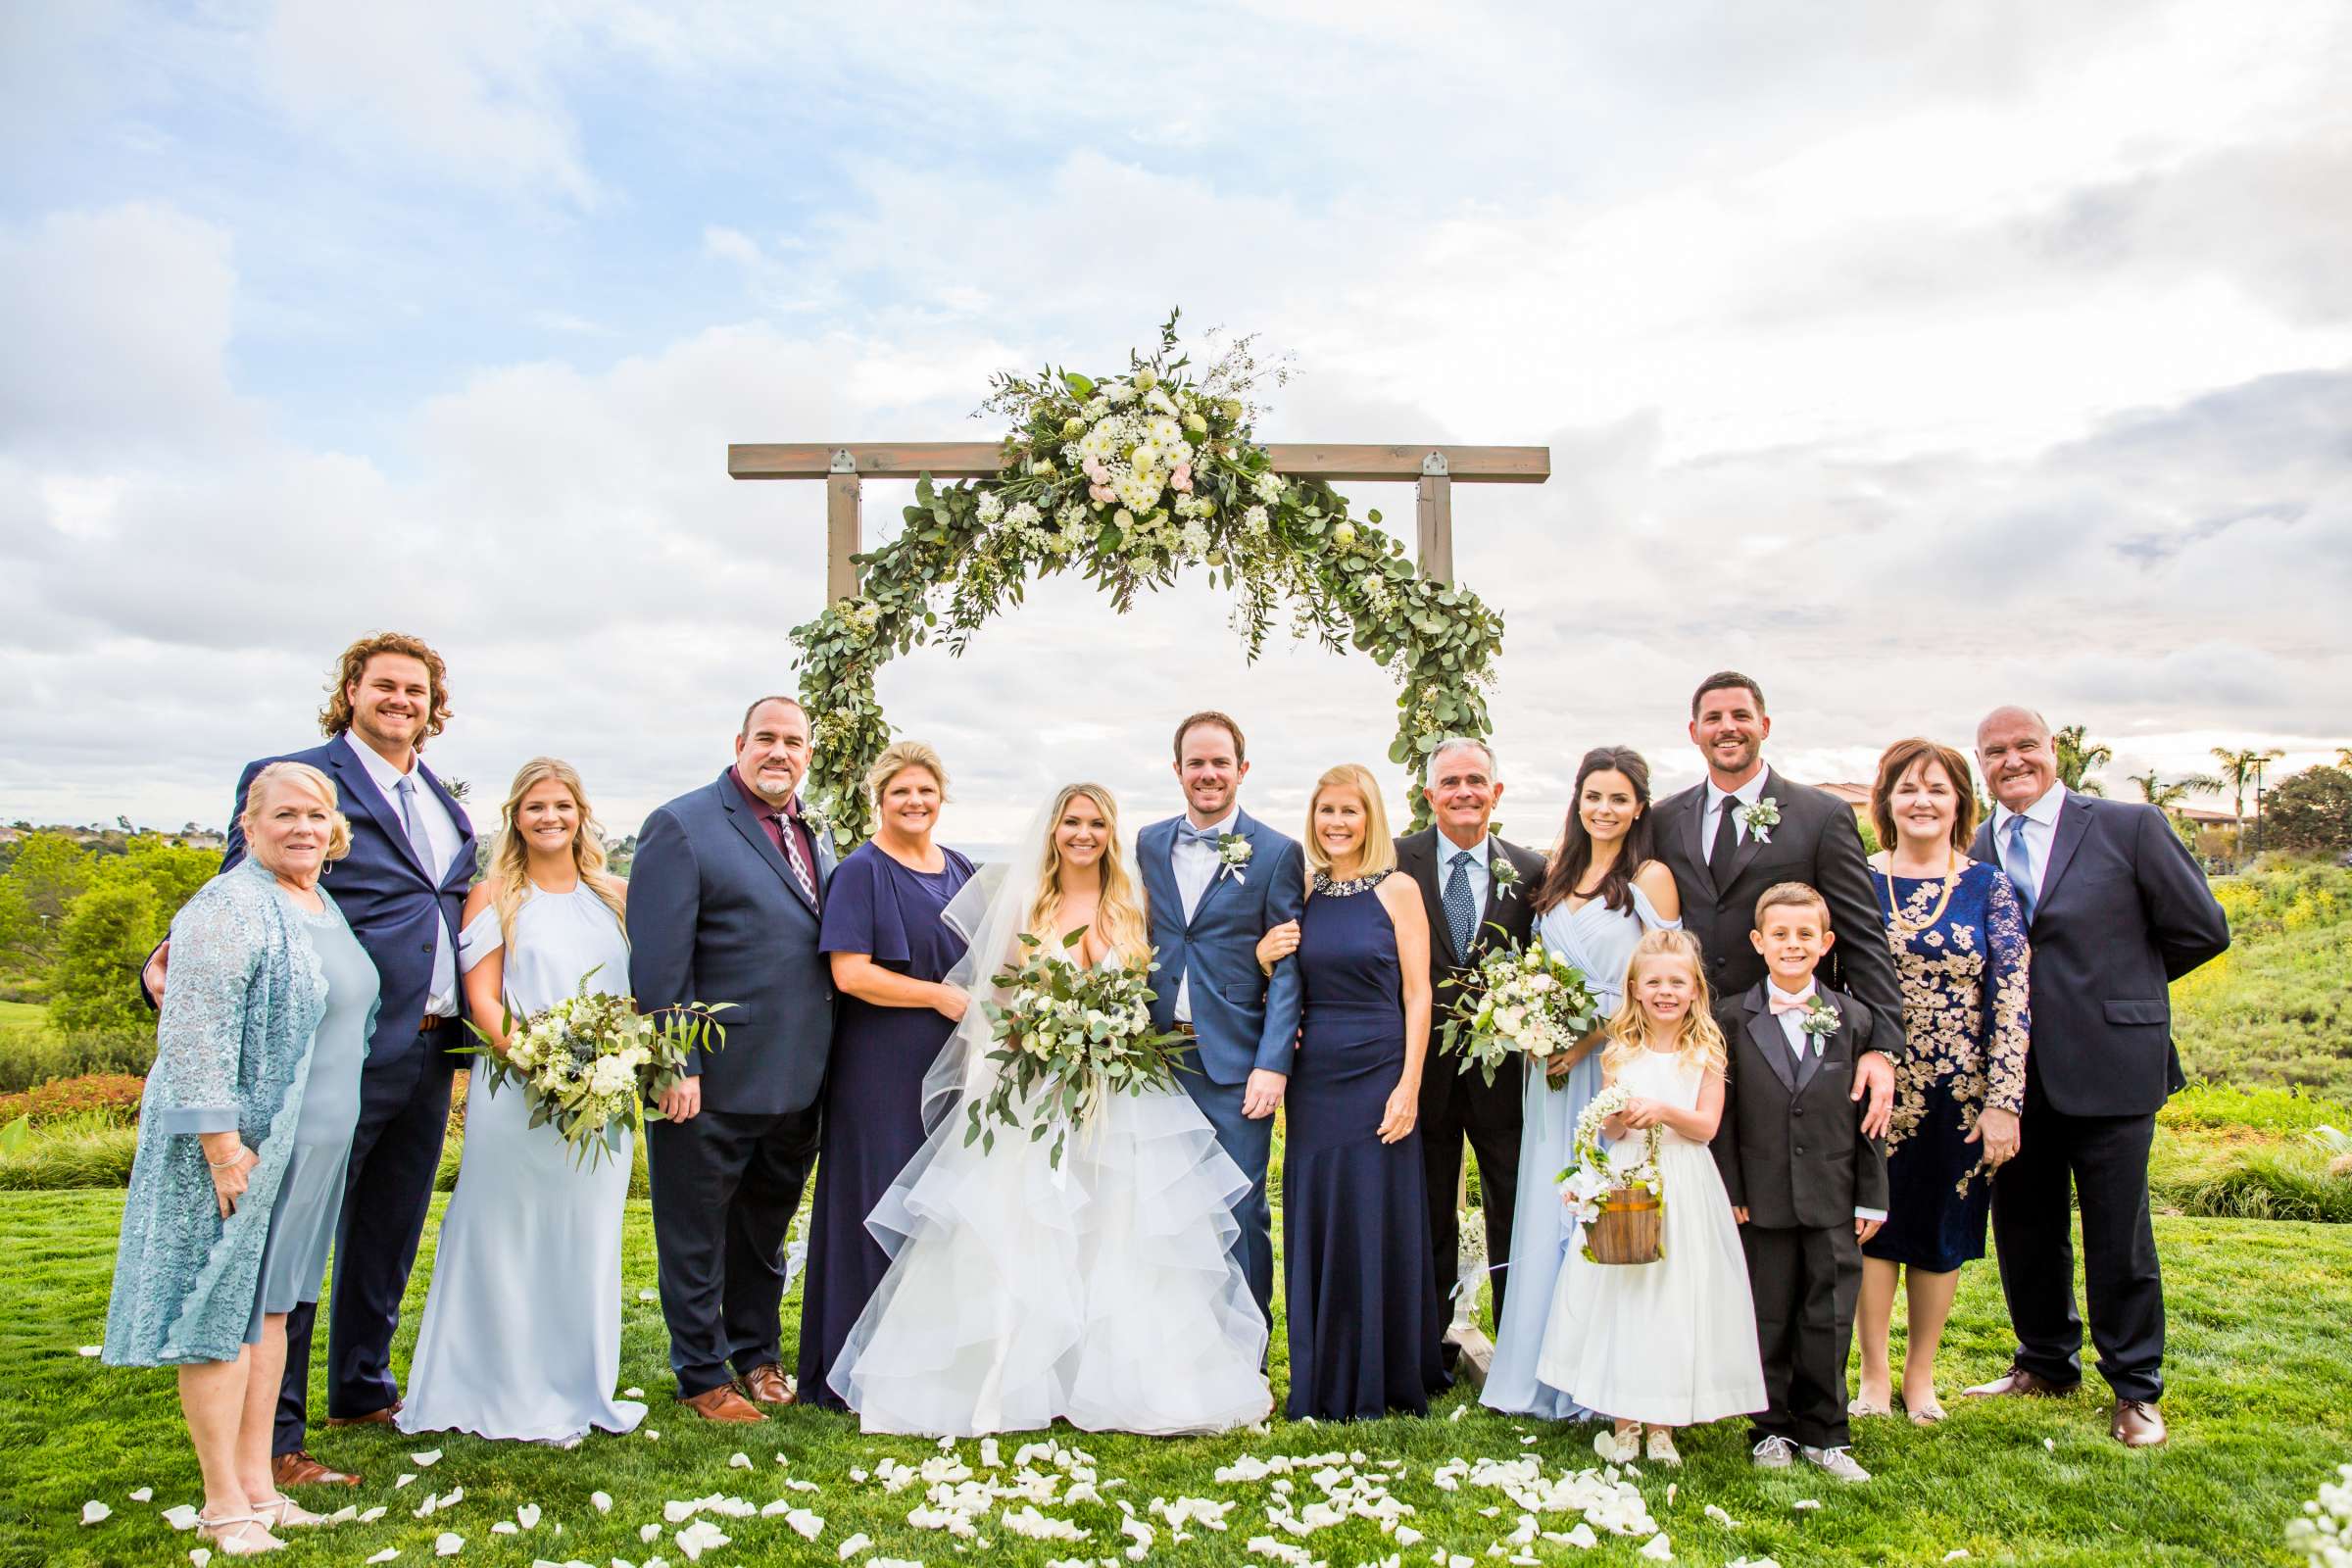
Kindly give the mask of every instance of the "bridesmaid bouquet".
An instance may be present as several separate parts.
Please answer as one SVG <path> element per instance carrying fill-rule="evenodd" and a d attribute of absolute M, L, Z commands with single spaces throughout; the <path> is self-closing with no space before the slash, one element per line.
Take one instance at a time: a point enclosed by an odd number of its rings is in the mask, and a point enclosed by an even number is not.
<path fill-rule="evenodd" d="M 466 1026 L 481 1043 L 461 1053 L 483 1056 L 494 1087 L 517 1086 L 530 1108 L 530 1127 L 553 1125 L 572 1151 L 576 1164 L 596 1164 L 610 1150 L 609 1133 L 621 1124 L 641 1135 L 647 1118 L 660 1119 L 661 1110 L 646 1108 L 678 1083 L 691 1053 L 723 1048 L 724 1031 L 714 1014 L 733 1004 L 691 1004 L 657 1018 L 640 1013 L 629 996 L 591 992 L 584 974 L 578 993 L 519 1021 L 509 1010 L 501 1020 L 508 1044 L 503 1054 L 493 1048 L 491 1037 L 469 1021 Z"/>
<path fill-rule="evenodd" d="M 1603 1087 L 1579 1116 L 1573 1140 L 1577 1163 L 1557 1175 L 1563 1204 L 1585 1229 L 1584 1256 L 1597 1263 L 1640 1263 L 1655 1261 L 1662 1255 L 1660 1243 L 1663 1211 L 1662 1179 L 1657 1160 L 1661 1133 L 1657 1127 L 1647 1128 L 1637 1158 L 1611 1152 L 1604 1131 L 1606 1121 L 1625 1110 L 1634 1097 L 1624 1086 Z"/>
<path fill-rule="evenodd" d="M 1001 1068 L 987 1097 L 969 1102 L 965 1146 L 977 1141 L 991 1153 L 998 1128 L 1020 1128 L 1025 1107 L 1035 1118 L 1027 1123 L 1031 1143 L 1053 1135 L 1048 1163 L 1057 1170 L 1072 1127 L 1082 1123 L 1112 1094 L 1170 1088 L 1187 1038 L 1182 1032 L 1154 1033 L 1150 1020 L 1148 971 L 1117 964 L 1087 966 L 1043 951 L 1042 939 L 1024 932 L 1025 956 L 993 977 L 1004 1001 L 984 1004 L 998 1049 L 986 1055 Z M 1083 926 L 1061 940 L 1065 951 L 1084 938 Z"/>
<path fill-rule="evenodd" d="M 1523 948 L 1498 948 L 1487 952 L 1455 1002 L 1442 1029 L 1440 1050 L 1460 1057 L 1458 1071 L 1466 1073 L 1475 1065 L 1492 1086 L 1498 1068 L 1517 1056 L 1542 1060 L 1576 1044 L 1598 1022 L 1599 1004 L 1583 973 L 1555 956 L 1541 941 L 1532 941 Z"/>

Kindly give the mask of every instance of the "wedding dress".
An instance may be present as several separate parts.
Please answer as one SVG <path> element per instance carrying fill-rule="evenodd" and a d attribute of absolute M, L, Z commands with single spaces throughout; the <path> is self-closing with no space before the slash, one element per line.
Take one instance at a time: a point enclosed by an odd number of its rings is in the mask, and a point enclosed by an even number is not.
<path fill-rule="evenodd" d="M 944 916 L 971 938 L 969 956 L 950 977 L 972 1001 L 926 1085 L 926 1142 L 866 1220 L 892 1260 L 826 1380 L 871 1431 L 956 1438 L 1044 1428 L 1059 1417 L 1084 1430 L 1162 1435 L 1214 1432 L 1265 1419 L 1272 1405 L 1261 1366 L 1269 1334 L 1230 1250 L 1238 1231 L 1230 1207 L 1250 1184 L 1180 1087 L 1110 1097 L 1069 1136 L 1058 1167 L 1049 1161 L 1053 1139 L 1031 1140 L 1023 1128 L 999 1128 L 992 1152 L 967 1139 L 967 1103 L 991 1088 L 990 977 L 1013 950 L 1031 890 L 993 865 L 968 884 Z"/>

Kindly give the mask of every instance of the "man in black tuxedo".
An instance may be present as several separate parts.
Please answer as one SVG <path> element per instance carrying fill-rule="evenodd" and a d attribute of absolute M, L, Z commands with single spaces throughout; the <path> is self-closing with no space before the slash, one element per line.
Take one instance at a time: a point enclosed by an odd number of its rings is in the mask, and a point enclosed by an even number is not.
<path fill-rule="evenodd" d="M 1491 747 L 1477 740 L 1457 736 L 1442 742 L 1431 756 L 1426 794 L 1436 825 L 1396 840 L 1397 861 L 1421 891 L 1431 928 L 1430 957 L 1435 1026 L 1441 1027 L 1461 991 L 1464 975 L 1496 941 L 1523 945 L 1534 923 L 1528 899 L 1546 868 L 1543 856 L 1490 835 L 1489 822 L 1503 792 Z M 1508 1256 L 1519 1173 L 1523 1073 L 1516 1061 L 1498 1070 L 1491 1086 L 1479 1072 L 1457 1073 L 1455 1060 L 1432 1060 L 1421 1077 L 1419 1115 L 1436 1280 L 1448 1292 L 1459 1274 L 1456 1200 L 1465 1135 L 1477 1157 L 1490 1265 Z M 1497 1324 L 1508 1281 L 1507 1271 L 1490 1273 Z M 1448 1340 L 1442 1347 L 1449 1370 L 1458 1359 L 1459 1346 Z M 1452 1315 L 1439 1318 L 1441 1335 Z"/>
<path fill-rule="evenodd" d="M 1708 778 L 1658 805 L 1654 829 L 1658 853 L 1673 873 L 1681 899 L 1683 926 L 1700 941 L 1709 988 L 1717 999 L 1739 996 L 1763 980 L 1767 967 L 1749 940 L 1758 898 L 1776 884 L 1797 881 L 1819 891 L 1840 939 L 1823 967 L 1824 980 L 1868 1006 L 1876 1018 L 1871 1050 L 1860 1058 L 1852 1093 L 1869 1096 L 1864 1131 L 1883 1138 L 1892 1112 L 1893 1057 L 1904 1050 L 1900 993 L 1852 809 L 1827 792 L 1790 782 L 1764 764 L 1760 749 L 1772 728 L 1759 686 L 1743 673 L 1723 671 L 1705 678 L 1691 700 L 1690 735 L 1707 763 Z"/>
<path fill-rule="evenodd" d="M 2058 781 L 2050 729 L 2037 712 L 2010 706 L 1990 712 L 1979 726 L 1976 757 L 1997 804 L 1970 853 L 2008 871 L 2026 915 L 2031 948 L 2031 1041 L 2020 1152 L 1994 1175 L 1992 1222 L 2000 1272 L 2018 1345 L 2004 1376 L 1965 1392 L 1974 1396 L 2064 1395 L 2080 1384 L 2082 1326 L 2074 1302 L 2070 1191 L 2080 1199 L 2091 1337 L 2115 1397 L 2110 1434 L 2131 1447 L 2163 1444 L 2168 1432 L 2158 1409 L 2164 1334 L 2162 1284 L 2150 1218 L 2147 1167 L 2156 1112 L 2184 1080 L 2170 1030 L 2169 984 L 2228 950 L 2228 918 L 2161 809 L 2075 794 Z"/>
<path fill-rule="evenodd" d="M 824 891 L 836 863 L 830 834 L 803 810 L 797 791 L 809 760 L 810 728 L 798 701 L 767 696 L 750 706 L 735 743 L 735 762 L 714 780 L 657 808 L 644 825 L 630 879 L 631 984 L 638 1005 L 649 1014 L 691 1002 L 727 1003 L 723 1048 L 690 1061 L 686 1076 L 666 1094 L 646 1137 L 661 1295 L 680 1401 L 708 1420 L 745 1424 L 765 1419 L 759 1406 L 794 1403 L 779 1343 L 786 1237 L 818 1145 L 820 1092 L 829 1057 L 834 1000 L 830 966 L 817 948 Z"/>

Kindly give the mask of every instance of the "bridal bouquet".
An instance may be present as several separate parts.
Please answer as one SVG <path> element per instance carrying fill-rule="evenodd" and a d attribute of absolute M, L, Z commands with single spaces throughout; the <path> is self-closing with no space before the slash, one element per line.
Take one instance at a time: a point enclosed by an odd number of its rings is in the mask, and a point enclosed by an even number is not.
<path fill-rule="evenodd" d="M 1556 1175 L 1564 1205 L 1586 1231 L 1584 1253 L 1590 1260 L 1605 1263 L 1654 1262 L 1660 1254 L 1663 1207 L 1662 1179 L 1657 1161 L 1661 1131 L 1655 1126 L 1645 1129 L 1642 1143 L 1632 1149 L 1612 1151 L 1604 1133 L 1605 1122 L 1624 1111 L 1635 1097 L 1622 1085 L 1611 1085 L 1596 1095 L 1578 1118 L 1573 1139 L 1576 1164 Z"/>
<path fill-rule="evenodd" d="M 978 1141 L 992 1153 L 997 1129 L 1027 1126 L 1032 1143 L 1053 1134 L 1049 1164 L 1057 1170 L 1072 1127 L 1084 1123 L 1111 1093 L 1139 1094 L 1151 1088 L 1172 1087 L 1185 1034 L 1153 1032 L 1148 1007 L 1153 997 L 1147 971 L 1119 965 L 1087 966 L 1046 952 L 1041 938 L 1023 933 L 1024 956 L 993 977 L 1004 1000 L 984 1003 L 998 1048 L 986 1056 L 1001 1068 L 987 1097 L 969 1103 L 965 1145 Z M 1083 926 L 1062 940 L 1065 951 L 1086 934 Z"/>
<path fill-rule="evenodd" d="M 519 1021 L 507 1011 L 502 1023 L 508 1046 L 503 1054 L 494 1049 L 490 1036 L 469 1021 L 467 1027 L 481 1043 L 463 1052 L 484 1057 L 493 1087 L 518 1086 L 530 1109 L 530 1127 L 553 1125 L 572 1151 L 576 1164 L 595 1165 L 610 1149 L 610 1130 L 622 1124 L 641 1135 L 647 1118 L 660 1119 L 660 1109 L 646 1107 L 677 1084 L 692 1053 L 723 1048 L 725 1032 L 714 1015 L 732 1004 L 692 1004 L 657 1018 L 638 1012 L 631 997 L 589 991 L 590 970 L 576 994 Z"/>
<path fill-rule="evenodd" d="M 1450 1010 L 1441 1032 L 1441 1051 L 1460 1056 L 1459 1071 L 1466 1073 L 1475 1065 L 1492 1086 L 1498 1068 L 1516 1056 L 1541 1060 L 1576 1045 L 1596 1023 L 1600 1007 L 1583 973 L 1553 955 L 1539 941 L 1530 941 L 1523 949 L 1497 948 L 1487 952 Z"/>

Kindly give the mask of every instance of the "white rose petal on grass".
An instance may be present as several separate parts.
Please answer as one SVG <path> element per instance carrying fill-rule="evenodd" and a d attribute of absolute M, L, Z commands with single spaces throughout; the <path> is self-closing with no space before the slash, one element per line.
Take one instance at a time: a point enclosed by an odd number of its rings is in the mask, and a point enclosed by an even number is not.
<path fill-rule="evenodd" d="M 152 1500 L 154 1494 L 152 1487 L 141 1487 L 130 1492 L 126 1494 L 128 1500 L 136 1502 L 145 1503 Z"/>
<path fill-rule="evenodd" d="M 1567 1533 L 1567 1542 L 1581 1549 L 1592 1549 L 1598 1544 L 1598 1536 L 1590 1523 L 1581 1521 Z"/>
<path fill-rule="evenodd" d="M 659 1441 L 661 1435 L 659 1431 L 650 1428 L 646 1430 L 646 1436 L 649 1441 Z"/>
<path fill-rule="evenodd" d="M 399 1476 L 394 1485 L 394 1490 L 398 1491 L 412 1484 L 417 1479 L 414 1473 L 404 1473 Z"/>
<path fill-rule="evenodd" d="M 519 1533 L 517 1526 L 512 1521 L 506 1520 L 501 1520 L 494 1523 L 491 1527 L 491 1533 L 495 1535 L 508 1536 L 515 1535 Z"/>
<path fill-rule="evenodd" d="M 393 1561 L 401 1555 L 400 1549 L 395 1547 L 386 1547 L 364 1560 L 369 1565 L 379 1565 Z"/>
<path fill-rule="evenodd" d="M 185 1531 L 195 1527 L 199 1510 L 193 1505 L 182 1504 L 164 1509 L 162 1516 L 174 1531 Z"/>
<path fill-rule="evenodd" d="M 516 1508 L 516 1522 L 521 1529 L 528 1530 L 534 1529 L 542 1516 L 542 1509 L 536 1503 L 526 1503 Z"/>
<path fill-rule="evenodd" d="M 1957 1548 L 1946 1553 L 1940 1561 L 1947 1562 L 1957 1561 L 1968 1558 L 1970 1554 L 1967 1548 Z"/>
<path fill-rule="evenodd" d="M 1710 1503 L 1704 1506 L 1703 1512 L 1705 1517 L 1716 1522 L 1728 1530 L 1739 1530 L 1739 1523 L 1726 1510 L 1715 1504 Z"/>
<path fill-rule="evenodd" d="M 807 1509 L 793 1509 L 784 1514 L 786 1524 L 807 1540 L 814 1541 L 824 1528 L 824 1520 Z"/>
<path fill-rule="evenodd" d="M 622 1397 L 635 1399 L 644 1397 L 643 1388 L 633 1387 L 622 1390 Z"/>
<path fill-rule="evenodd" d="M 659 1291 L 651 1289 L 643 1289 L 638 1292 L 637 1299 L 642 1302 L 659 1301 Z"/>
<path fill-rule="evenodd" d="M 84 1527 L 100 1523 L 111 1517 L 113 1510 L 108 1504 L 94 1499 L 86 1501 L 81 1510 L 80 1521 Z"/>
<path fill-rule="evenodd" d="M 455 1556 L 464 1548 L 465 1539 L 455 1533 L 445 1532 L 436 1537 L 434 1544 L 435 1554 L 442 1557 Z"/>
<path fill-rule="evenodd" d="M 367 1509 L 358 1515 L 358 1522 L 365 1524 L 378 1522 L 389 1512 L 385 1505 L 377 1505 Z"/>
<path fill-rule="evenodd" d="M 609 1514 L 612 1506 L 612 1498 L 606 1492 L 598 1491 L 591 1494 L 590 1502 L 599 1514 Z"/>
<path fill-rule="evenodd" d="M 409 1458 L 420 1469 L 426 1469 L 437 1463 L 443 1455 L 443 1450 L 437 1448 L 421 1452 L 410 1453 Z"/>
<path fill-rule="evenodd" d="M 639 1528 L 639 1538 L 641 1543 L 649 1544 L 658 1540 L 661 1534 L 661 1525 L 649 1523 Z"/>
<path fill-rule="evenodd" d="M 837 1548 L 837 1558 L 844 1561 L 871 1548 L 872 1543 L 868 1536 L 861 1532 L 854 1535 L 842 1542 Z"/>
<path fill-rule="evenodd" d="M 1641 1549 L 1639 1555 L 1646 1559 L 1659 1562 L 1671 1562 L 1675 1560 L 1668 1536 L 1663 1531 L 1649 1540 Z"/>
<path fill-rule="evenodd" d="M 205 1568 L 212 1558 L 213 1554 L 210 1548 L 200 1546 L 189 1549 L 188 1556 L 194 1568 Z"/>
<path fill-rule="evenodd" d="M 753 1468 L 753 1464 L 747 1453 L 739 1451 L 732 1454 L 728 1461 L 728 1467 L 748 1470 Z"/>
<path fill-rule="evenodd" d="M 2044 1442 L 2045 1450 L 2054 1452 L 2056 1445 L 2054 1439 L 2045 1437 Z"/>
<path fill-rule="evenodd" d="M 1819 1499 L 1806 1498 L 1797 1500 L 1791 1503 L 1791 1509 L 1796 1510 L 1816 1510 L 1824 1506 Z"/>
<path fill-rule="evenodd" d="M 103 1346 L 83 1346 L 77 1348 L 77 1355 L 84 1358 L 93 1358 L 98 1356 L 102 1353 Z"/>
<path fill-rule="evenodd" d="M 709 1519 L 697 1519 L 676 1534 L 675 1543 L 691 1561 L 698 1561 L 704 1552 L 729 1544 L 730 1540 Z"/>
<path fill-rule="evenodd" d="M 355 1521 L 360 1514 L 357 1505 L 348 1505 L 325 1516 L 327 1525 L 338 1525 Z"/>

